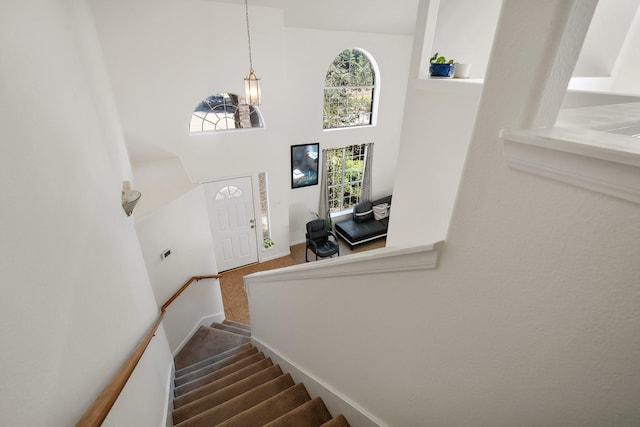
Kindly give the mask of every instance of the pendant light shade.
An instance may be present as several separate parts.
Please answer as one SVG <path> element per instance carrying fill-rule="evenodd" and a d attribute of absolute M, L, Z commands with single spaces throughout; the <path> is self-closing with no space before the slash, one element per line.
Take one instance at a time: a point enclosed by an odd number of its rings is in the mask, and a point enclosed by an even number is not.
<path fill-rule="evenodd" d="M 261 105 L 261 96 L 260 79 L 255 74 L 252 64 L 251 39 L 249 21 L 248 4 L 248 0 L 245 0 L 246 21 L 248 41 L 248 45 L 250 68 L 249 74 L 244 78 L 245 86 L 245 96 L 247 104 L 252 105 Z"/>
<path fill-rule="evenodd" d="M 253 69 L 250 69 L 248 76 L 244 78 L 245 88 L 245 94 L 246 102 L 250 105 L 260 105 L 261 101 L 261 94 L 260 79 L 256 77 Z"/>

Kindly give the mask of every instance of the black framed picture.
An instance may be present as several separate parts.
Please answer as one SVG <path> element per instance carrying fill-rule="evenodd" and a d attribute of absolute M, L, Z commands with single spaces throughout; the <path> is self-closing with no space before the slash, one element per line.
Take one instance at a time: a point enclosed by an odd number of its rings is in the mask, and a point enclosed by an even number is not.
<path fill-rule="evenodd" d="M 291 189 L 314 185 L 318 185 L 318 171 L 319 149 L 319 143 L 313 143 L 309 144 L 301 144 L 291 146 Z"/>

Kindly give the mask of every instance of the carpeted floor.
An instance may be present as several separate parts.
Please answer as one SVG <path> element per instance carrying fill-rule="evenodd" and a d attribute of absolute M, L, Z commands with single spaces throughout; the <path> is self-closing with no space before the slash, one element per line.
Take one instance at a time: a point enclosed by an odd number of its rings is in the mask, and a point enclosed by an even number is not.
<path fill-rule="evenodd" d="M 222 278 L 220 279 L 221 289 L 226 318 L 230 320 L 250 325 L 249 309 L 243 281 L 244 276 L 260 271 L 268 270 L 285 267 L 305 262 L 305 243 L 290 247 L 291 255 L 261 263 L 252 264 L 248 266 L 242 267 L 222 273 Z M 351 253 L 359 252 L 384 247 L 386 242 L 386 239 L 379 239 L 370 243 L 362 245 L 352 250 L 340 240 L 340 256 L 345 256 Z M 313 254 L 309 252 L 310 259 L 314 259 Z"/>

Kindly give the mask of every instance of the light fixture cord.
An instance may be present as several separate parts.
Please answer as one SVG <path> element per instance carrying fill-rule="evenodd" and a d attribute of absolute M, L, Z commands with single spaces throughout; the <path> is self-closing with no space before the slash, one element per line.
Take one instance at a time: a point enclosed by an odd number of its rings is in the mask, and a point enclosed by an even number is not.
<path fill-rule="evenodd" d="M 249 26 L 249 19 L 248 4 L 248 0 L 245 0 L 246 18 L 247 30 L 248 44 L 249 56 L 250 66 L 250 70 L 253 71 L 252 62 L 251 41 L 250 31 Z"/>

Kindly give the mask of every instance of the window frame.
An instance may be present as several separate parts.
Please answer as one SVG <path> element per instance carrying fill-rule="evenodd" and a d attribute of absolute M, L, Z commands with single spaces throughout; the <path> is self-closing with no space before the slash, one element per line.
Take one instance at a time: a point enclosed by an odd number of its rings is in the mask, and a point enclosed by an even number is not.
<path fill-rule="evenodd" d="M 348 146 L 327 149 L 327 159 L 328 165 L 326 166 L 327 174 L 336 173 L 329 170 L 332 161 L 331 156 L 335 155 L 329 152 L 337 152 L 342 150 L 340 172 L 340 183 L 331 185 L 329 183 L 329 176 L 325 177 L 327 188 L 329 208 L 329 214 L 334 215 L 352 210 L 354 206 L 361 201 L 361 192 L 364 179 L 364 172 L 366 167 L 366 163 L 368 147 L 367 144 L 355 144 Z M 354 158 L 358 158 L 362 160 L 362 166 L 359 172 L 359 179 L 345 182 L 345 174 L 347 171 L 346 164 L 349 159 L 353 160 Z M 354 186 L 356 183 L 360 190 L 354 202 L 350 205 L 345 207 L 345 187 Z M 340 198 L 331 197 L 332 189 L 336 188 L 340 188 Z M 335 200 L 339 200 L 339 206 L 335 208 L 331 208 Z M 359 152 L 355 157 L 353 154 L 354 147 L 359 147 Z M 347 157 L 347 150 L 351 149 L 351 155 Z"/>
<path fill-rule="evenodd" d="M 350 48 L 342 51 L 335 57 L 329 66 L 325 77 L 323 89 L 323 104 L 322 127 L 323 131 L 334 131 L 344 129 L 350 129 L 363 127 L 376 126 L 377 122 L 378 102 L 380 87 L 380 74 L 377 64 L 372 56 L 365 50 L 358 48 Z M 340 85 L 328 84 L 327 78 L 332 68 L 344 53 L 356 51 L 365 57 L 371 70 L 371 84 L 362 85 L 348 84 Z M 342 91 L 370 91 L 371 95 L 371 99 L 368 110 L 357 110 L 342 112 L 344 114 L 330 114 L 327 102 L 329 92 Z M 356 119 L 358 122 L 340 126 L 334 126 L 330 125 L 331 122 L 339 121 L 338 117 L 353 113 L 358 111 L 360 115 L 367 115 L 369 119 L 367 123 L 358 123 L 362 119 Z M 349 83 L 352 83 L 357 76 L 355 72 L 348 72 Z M 345 96 L 348 101 L 354 97 Z M 348 66 L 349 70 L 351 70 L 351 65 Z"/>
<path fill-rule="evenodd" d="M 189 123 L 189 135 L 196 135 L 234 131 L 263 129 L 265 126 L 263 116 L 258 108 L 252 105 L 248 105 L 243 97 L 230 92 L 217 92 L 203 99 L 196 107 L 191 115 Z M 221 122 L 227 123 L 232 120 L 236 126 L 230 128 L 227 124 L 223 127 L 217 128 L 217 124 Z M 248 107 L 248 116 L 242 118 L 242 110 Z M 212 114 L 217 116 L 218 120 L 207 120 L 207 117 Z M 205 123 L 209 123 L 213 129 L 205 129 Z M 251 126 L 243 126 L 245 118 Z M 213 105 L 215 98 L 220 98 L 222 102 L 217 102 Z M 222 110 L 220 118 L 216 110 Z M 203 108 L 209 108 L 208 112 Z"/>

